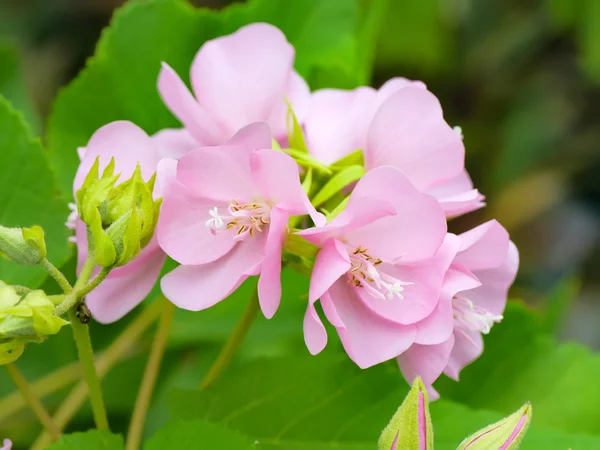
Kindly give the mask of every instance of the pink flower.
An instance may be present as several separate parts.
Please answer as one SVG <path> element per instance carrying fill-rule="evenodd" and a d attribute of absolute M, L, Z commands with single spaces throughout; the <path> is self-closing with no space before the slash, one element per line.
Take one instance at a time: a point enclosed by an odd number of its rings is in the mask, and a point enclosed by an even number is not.
<path fill-rule="evenodd" d="M 435 311 L 428 317 L 417 324 L 417 337 L 413 346 L 398 357 L 398 362 L 406 379 L 412 381 L 416 376 L 420 376 L 434 399 L 440 397 L 431 385 L 443 372 L 451 378 L 457 379 L 461 369 L 480 356 L 483 350 L 482 334 L 487 334 L 493 325 L 501 320 L 506 303 L 509 288 L 513 282 L 518 268 L 518 252 L 515 246 L 509 239 L 508 233 L 498 222 L 492 220 L 460 235 L 460 248 L 445 278 L 440 299 Z"/>
<path fill-rule="evenodd" d="M 269 127 L 264 123 L 255 123 L 240 130 L 225 145 L 195 149 L 182 158 L 177 165 L 176 178 L 165 195 L 157 230 L 159 243 L 166 253 L 182 265 L 164 277 L 161 284 L 164 294 L 179 307 L 190 310 L 200 310 L 210 307 L 225 298 L 250 276 L 260 274 L 258 288 L 261 307 L 266 317 L 271 318 L 278 308 L 281 294 L 280 276 L 282 247 L 287 231 L 289 216 L 309 214 L 318 225 L 325 219 L 315 211 L 302 188 L 296 163 L 284 153 L 270 149 L 272 141 Z"/>
<path fill-rule="evenodd" d="M 131 122 L 119 121 L 105 125 L 95 132 L 85 148 L 78 149 L 81 158 L 81 162 L 74 180 L 74 193 L 80 188 L 87 174 L 97 157 L 100 159 L 100 172 L 110 162 L 111 158 L 115 158 L 115 173 L 121 173 L 120 181 L 124 181 L 133 174 L 136 164 L 140 163 L 143 179 L 148 180 L 157 169 L 161 155 L 153 141 L 145 132 Z M 107 278 L 93 291 L 86 298 L 86 302 L 96 320 L 103 323 L 108 323 L 118 320 L 140 303 L 149 293 L 157 280 L 166 256 L 159 247 L 155 236 L 136 258 L 127 265 L 112 270 Z M 78 218 L 75 223 L 76 235 L 75 241 L 78 248 L 78 270 L 80 270 L 88 254 L 86 230 L 85 224 Z M 164 182 L 159 172 L 154 191 L 155 198 L 159 198 L 162 194 Z"/>
<path fill-rule="evenodd" d="M 8 439 L 5 439 L 4 438 L 2 447 L 0 447 L 0 450 L 11 450 L 12 448 L 12 441 Z"/>
<path fill-rule="evenodd" d="M 304 80 L 293 70 L 294 50 L 281 31 L 274 26 L 262 23 L 255 23 L 241 28 L 233 34 L 206 42 L 199 50 L 191 66 L 190 78 L 194 96 L 173 69 L 164 63 L 158 79 L 158 89 L 166 105 L 180 121 L 191 136 L 202 145 L 222 145 L 241 128 L 253 122 L 265 121 L 269 124 L 276 139 L 283 140 L 286 136 L 287 98 L 292 104 L 297 117 L 303 120 L 309 96 L 309 89 Z"/>
<path fill-rule="evenodd" d="M 396 168 L 387 166 L 371 170 L 357 183 L 346 208 L 340 215 L 324 226 L 298 232 L 306 239 L 321 248 L 316 259 L 310 283 L 309 303 L 304 322 L 305 341 L 311 353 L 316 354 L 324 348 L 328 336 L 313 304 L 319 299 L 329 322 L 334 325 L 348 354 L 359 366 L 364 368 L 397 356 L 413 343 L 417 332 L 416 323 L 430 315 L 437 305 L 444 276 L 460 244 L 456 236 L 446 234 L 446 220 L 442 209 L 434 197 L 418 192 L 403 173 Z"/>
<path fill-rule="evenodd" d="M 441 105 L 435 96 L 427 90 L 423 83 L 395 77 L 386 83 L 377 91 L 366 86 L 350 91 L 327 89 L 313 92 L 308 116 L 305 122 L 305 129 L 309 150 L 317 159 L 329 164 L 358 149 L 363 149 L 366 169 L 387 165 L 392 165 L 402 170 L 417 189 L 435 196 L 440 202 L 447 216 L 454 216 L 468 212 L 483 206 L 483 197 L 475 189 L 464 167 L 464 147 L 461 134 L 452 129 L 444 120 Z"/>

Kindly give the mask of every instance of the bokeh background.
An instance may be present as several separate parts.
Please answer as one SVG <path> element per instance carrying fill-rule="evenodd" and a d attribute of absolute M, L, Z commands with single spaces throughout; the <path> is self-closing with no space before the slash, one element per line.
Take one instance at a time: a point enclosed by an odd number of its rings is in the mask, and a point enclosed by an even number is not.
<path fill-rule="evenodd" d="M 506 226 L 521 252 L 522 265 L 512 296 L 536 307 L 551 309 L 557 318 L 560 339 L 574 339 L 600 349 L 600 124 L 600 0 L 391 0 L 378 36 L 372 83 L 377 87 L 393 75 L 423 80 L 441 101 L 449 124 L 462 126 L 467 153 L 467 167 L 477 187 L 487 196 L 487 208 L 450 222 L 453 231 L 463 231 L 494 216 Z M 93 52 L 99 36 L 122 0 L 0 0 L 0 91 L 19 106 L 40 136 L 58 90 L 74 78 Z M 197 6 L 220 8 L 231 2 L 222 0 L 192 1 Z M 183 346 L 189 337 L 183 325 L 177 332 Z M 136 372 L 120 371 L 136 386 Z M 108 341 L 108 335 L 98 333 L 98 339 Z M 123 415 L 129 411 L 123 398 Z M 222 325 L 213 321 L 214 330 Z"/>

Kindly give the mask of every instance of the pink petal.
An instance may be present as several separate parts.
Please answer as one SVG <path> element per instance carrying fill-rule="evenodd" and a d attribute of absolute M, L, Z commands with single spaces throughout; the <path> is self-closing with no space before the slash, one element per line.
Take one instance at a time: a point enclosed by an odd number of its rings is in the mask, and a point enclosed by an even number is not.
<path fill-rule="evenodd" d="M 254 273 L 255 268 L 263 260 L 266 233 L 260 233 L 253 238 L 249 238 L 237 244 L 230 252 L 214 262 L 198 266 L 189 265 L 180 266 L 162 278 L 161 287 L 165 296 L 180 308 L 195 311 L 202 310 L 214 305 L 229 296 L 249 275 Z"/>
<path fill-rule="evenodd" d="M 310 98 L 311 98 L 310 89 L 305 80 L 296 71 L 291 71 L 288 77 L 284 96 L 289 102 L 299 123 L 303 123 L 308 113 Z M 284 102 L 275 102 L 273 109 L 269 115 L 268 122 L 272 128 L 275 138 L 281 143 L 287 140 L 288 105 Z"/>
<path fill-rule="evenodd" d="M 372 114 L 369 107 L 374 102 L 375 92 L 371 87 L 362 87 L 351 91 L 331 89 L 318 90 L 312 94 L 308 116 L 305 122 L 305 135 L 310 153 L 317 159 L 325 164 L 330 164 L 356 150 L 365 148 L 366 142 L 367 130 Z"/>
<path fill-rule="evenodd" d="M 178 161 L 174 159 L 164 158 L 159 161 L 156 171 L 156 179 L 153 194 L 154 198 L 163 198 L 166 194 L 173 184 L 179 184 L 176 179 Z"/>
<path fill-rule="evenodd" d="M 194 196 L 187 189 L 175 182 L 164 197 L 162 205 L 156 232 L 160 246 L 170 257 L 182 264 L 188 264 L 195 265 L 208 263 L 217 260 L 230 251 L 235 245 L 232 234 L 228 232 L 217 233 L 213 234 L 212 230 L 206 227 L 206 221 L 211 218 L 210 211 L 215 207 L 224 212 L 228 206 L 226 203 Z"/>
<path fill-rule="evenodd" d="M 231 134 L 251 122 L 270 120 L 272 110 L 284 103 L 284 98 L 294 59 L 294 50 L 280 30 L 273 26 L 262 23 L 255 23 L 241 28 L 233 34 L 208 41 L 198 52 L 191 66 L 191 81 L 197 101 Z"/>
<path fill-rule="evenodd" d="M 94 319 L 101 323 L 112 323 L 123 317 L 145 299 L 156 283 L 165 260 L 165 255 L 161 250 L 156 250 L 150 254 L 140 254 L 134 261 L 139 269 L 135 270 L 118 270 L 127 268 L 127 266 L 114 270 L 101 284 L 86 297 L 86 303 L 92 313 Z"/>
<path fill-rule="evenodd" d="M 270 220 L 261 269 L 261 273 L 258 283 L 258 289 L 260 305 L 264 315 L 268 319 L 272 318 L 279 306 L 281 298 L 281 267 L 282 249 L 287 233 L 287 224 L 290 216 L 286 212 L 276 207 L 271 210 Z"/>
<path fill-rule="evenodd" d="M 184 126 L 189 133 L 202 145 L 213 145 L 220 144 L 226 141 L 229 137 L 226 130 L 196 101 L 185 84 L 173 69 L 167 64 L 163 62 L 162 66 L 158 79 L 158 91 L 165 104 Z"/>
<path fill-rule="evenodd" d="M 398 356 L 397 360 L 403 375 L 410 385 L 417 376 L 421 378 L 432 400 L 439 398 L 439 394 L 433 389 L 432 384 L 441 375 L 449 360 L 454 344 L 454 336 L 452 335 L 445 341 L 436 345 L 426 345 L 414 344 L 407 350 Z"/>
<path fill-rule="evenodd" d="M 350 261 L 347 250 L 343 243 L 333 238 L 327 241 L 316 257 L 310 281 L 309 302 L 313 303 L 323 295 L 332 285 L 337 280 L 345 274 L 351 267 Z"/>
<path fill-rule="evenodd" d="M 303 325 L 304 339 L 308 349 L 311 354 L 315 355 L 321 352 L 325 347 L 327 343 L 327 332 L 314 306 L 314 302 L 309 302 L 305 315 Z"/>
<path fill-rule="evenodd" d="M 500 266 L 504 261 L 508 252 L 509 238 L 508 232 L 495 220 L 491 220 L 460 235 L 462 245 L 454 263 L 464 267 L 469 270 L 474 271 L 496 268 Z"/>
<path fill-rule="evenodd" d="M 436 97 L 428 91 L 417 87 L 407 87 L 391 95 L 380 107 L 372 121 L 368 136 L 368 142 L 365 154 L 367 168 L 372 168 L 383 165 L 392 165 L 401 169 L 419 190 L 426 190 L 446 180 L 450 180 L 459 174 L 464 168 L 464 146 L 461 139 L 444 120 L 441 107 Z"/>
<path fill-rule="evenodd" d="M 151 139 L 156 148 L 160 158 L 172 158 L 178 160 L 188 152 L 193 149 L 202 146 L 186 129 L 164 129 L 153 135 Z"/>
<path fill-rule="evenodd" d="M 458 176 L 449 181 L 444 182 L 434 187 L 427 190 L 427 193 L 437 198 L 445 212 L 447 217 L 454 217 L 474 211 L 485 206 L 484 196 L 480 194 L 478 190 L 473 188 L 473 183 L 465 169 Z"/>
<path fill-rule="evenodd" d="M 267 149 L 253 151 L 250 162 L 253 180 L 262 193 L 263 198 L 282 209 L 286 210 L 291 215 L 297 215 L 310 214 L 315 224 L 320 225 L 324 224 L 325 220 L 324 216 L 315 210 L 303 189 L 301 184 L 297 165 L 291 157 L 280 151 Z"/>
<path fill-rule="evenodd" d="M 398 211 L 402 211 L 402 198 L 409 195 L 419 194 L 419 192 L 401 170 L 392 166 L 381 166 L 369 170 L 357 183 L 350 197 L 349 204 L 363 197 L 379 198 L 387 201 L 397 206 Z"/>
<path fill-rule="evenodd" d="M 450 355 L 448 364 L 444 370 L 444 373 L 448 376 L 458 381 L 459 374 L 462 369 L 480 356 L 483 351 L 483 340 L 480 332 L 466 331 L 462 329 L 457 329 L 455 333 L 455 344 Z"/>
<path fill-rule="evenodd" d="M 74 182 L 74 193 L 79 189 L 97 157 L 100 157 L 100 173 L 109 163 L 111 158 L 115 157 L 115 174 L 121 173 L 120 181 L 123 181 L 130 177 L 139 163 L 142 171 L 142 175 L 145 180 L 149 179 L 155 171 L 159 159 L 157 150 L 153 144 L 151 138 L 140 128 L 131 122 L 123 121 L 118 121 L 107 124 L 95 132 L 86 146 L 85 155 L 77 171 Z"/>
<path fill-rule="evenodd" d="M 376 109 L 390 96 L 396 92 L 400 90 L 408 87 L 419 88 L 425 90 L 427 89 L 425 84 L 421 81 L 415 81 L 411 80 L 401 77 L 395 77 L 385 82 L 377 91 L 376 102 Z"/>
<path fill-rule="evenodd" d="M 340 280 L 333 284 L 328 293 L 338 315 L 344 326 L 337 329 L 345 349 L 352 360 L 361 368 L 366 368 L 390 359 L 403 352 L 413 343 L 416 331 L 414 325 L 401 325 L 387 320 L 368 309 L 362 302 L 357 299 L 353 289 L 344 281 Z"/>

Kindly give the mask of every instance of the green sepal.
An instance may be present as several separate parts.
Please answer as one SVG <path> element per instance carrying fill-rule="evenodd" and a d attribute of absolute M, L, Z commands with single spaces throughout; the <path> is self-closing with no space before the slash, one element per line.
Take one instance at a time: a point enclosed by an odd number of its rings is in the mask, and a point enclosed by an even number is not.
<path fill-rule="evenodd" d="M 40 254 L 41 259 L 47 257 L 47 250 L 45 240 L 45 235 L 44 231 L 41 227 L 37 225 L 29 228 L 23 228 L 22 231 L 23 238 L 27 241 L 34 243 L 38 247 Z"/>
<path fill-rule="evenodd" d="M 313 170 L 312 168 L 308 168 L 302 182 L 302 186 L 304 191 L 307 195 L 308 196 L 310 196 L 311 189 L 313 184 Z"/>
<path fill-rule="evenodd" d="M 329 166 L 332 171 L 337 172 L 345 169 L 350 166 L 358 165 L 364 167 L 364 155 L 362 149 L 359 149 L 343 157 Z"/>
<path fill-rule="evenodd" d="M 332 197 L 346 187 L 360 179 L 366 172 L 363 166 L 355 165 L 348 167 L 332 176 L 322 189 L 312 198 L 312 203 L 316 206 L 323 204 Z"/>
<path fill-rule="evenodd" d="M 308 258 L 312 258 L 316 257 L 319 251 L 319 248 L 306 240 L 301 236 L 293 232 L 288 234 L 284 244 L 284 250 L 293 255 L 300 257 Z"/>
<path fill-rule="evenodd" d="M 93 249 L 95 256 L 96 264 L 102 267 L 109 267 L 113 266 L 116 260 L 116 249 L 111 239 L 106 231 L 102 228 L 102 221 L 100 216 L 100 212 L 96 209 L 93 214 L 93 218 L 88 224 L 88 228 L 92 236 L 93 242 Z"/>
<path fill-rule="evenodd" d="M 331 211 L 326 214 L 327 221 L 330 221 L 339 215 L 346 207 L 349 201 L 350 197 L 351 196 L 347 196 Z"/>
<path fill-rule="evenodd" d="M 0 254 L 7 259 L 18 264 L 29 266 L 39 264 L 46 254 L 45 242 L 43 244 L 43 231 L 38 227 L 33 227 L 27 230 L 34 230 L 26 232 L 27 238 L 24 237 L 23 229 L 19 228 L 8 228 L 0 225 Z M 42 232 L 42 244 L 38 243 L 39 235 L 39 231 L 34 231 L 37 228 Z"/>
<path fill-rule="evenodd" d="M 286 121 L 288 137 L 288 141 L 290 148 L 297 150 L 303 153 L 308 153 L 308 149 L 305 140 L 302 128 L 292 108 L 291 104 L 287 98 L 284 98 L 288 108 Z"/>
<path fill-rule="evenodd" d="M 20 339 L 16 340 L 10 340 L 6 342 L 0 342 L 0 365 L 4 365 L 9 364 L 15 361 L 23 354 L 24 350 L 25 341 Z"/>
<path fill-rule="evenodd" d="M 305 169 L 311 168 L 315 169 L 326 174 L 330 174 L 333 173 L 330 168 L 326 165 L 322 163 L 315 158 L 309 154 L 292 148 L 286 148 L 281 150 L 282 151 L 290 156 L 302 167 L 307 168 Z"/>

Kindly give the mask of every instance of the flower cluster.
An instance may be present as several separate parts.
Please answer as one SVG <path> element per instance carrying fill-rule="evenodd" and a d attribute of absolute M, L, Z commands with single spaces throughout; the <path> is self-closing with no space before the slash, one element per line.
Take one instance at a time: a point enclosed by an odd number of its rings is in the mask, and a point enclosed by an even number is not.
<path fill-rule="evenodd" d="M 377 90 L 364 86 L 351 91 L 326 89 L 311 93 L 305 81 L 293 70 L 294 50 L 279 29 L 259 22 L 202 45 L 190 68 L 191 92 L 174 70 L 164 62 L 158 77 L 158 93 L 184 128 L 162 130 L 151 137 L 131 122 L 114 122 L 98 130 L 80 153 L 81 163 L 73 188 L 79 200 L 89 169 L 107 170 L 114 180 L 137 173 L 140 185 L 153 184 L 153 199 L 163 198 L 156 232 L 134 260 L 111 271 L 107 278 L 88 296 L 87 304 L 99 322 L 114 322 L 135 307 L 153 288 L 167 255 L 180 265 L 161 279 L 162 292 L 178 307 L 198 311 L 224 300 L 248 277 L 257 275 L 260 306 L 265 316 L 270 319 L 280 306 L 282 259 L 312 273 L 304 329 L 306 345 L 313 355 L 325 347 L 328 335 L 316 306 L 318 301 L 326 319 L 337 331 L 348 355 L 362 368 L 396 358 L 407 381 L 420 376 L 434 398 L 437 394 L 430 385 L 443 372 L 456 379 L 461 369 L 482 353 L 482 338 L 502 317 L 508 291 L 518 268 L 518 254 L 504 227 L 492 220 L 458 236 L 447 231 L 447 219 L 484 207 L 483 196 L 475 189 L 465 169 L 462 131 L 445 123 L 440 103 L 422 82 L 393 78 Z M 72 220 L 82 265 L 86 255 L 86 228 L 81 219 Z"/>

